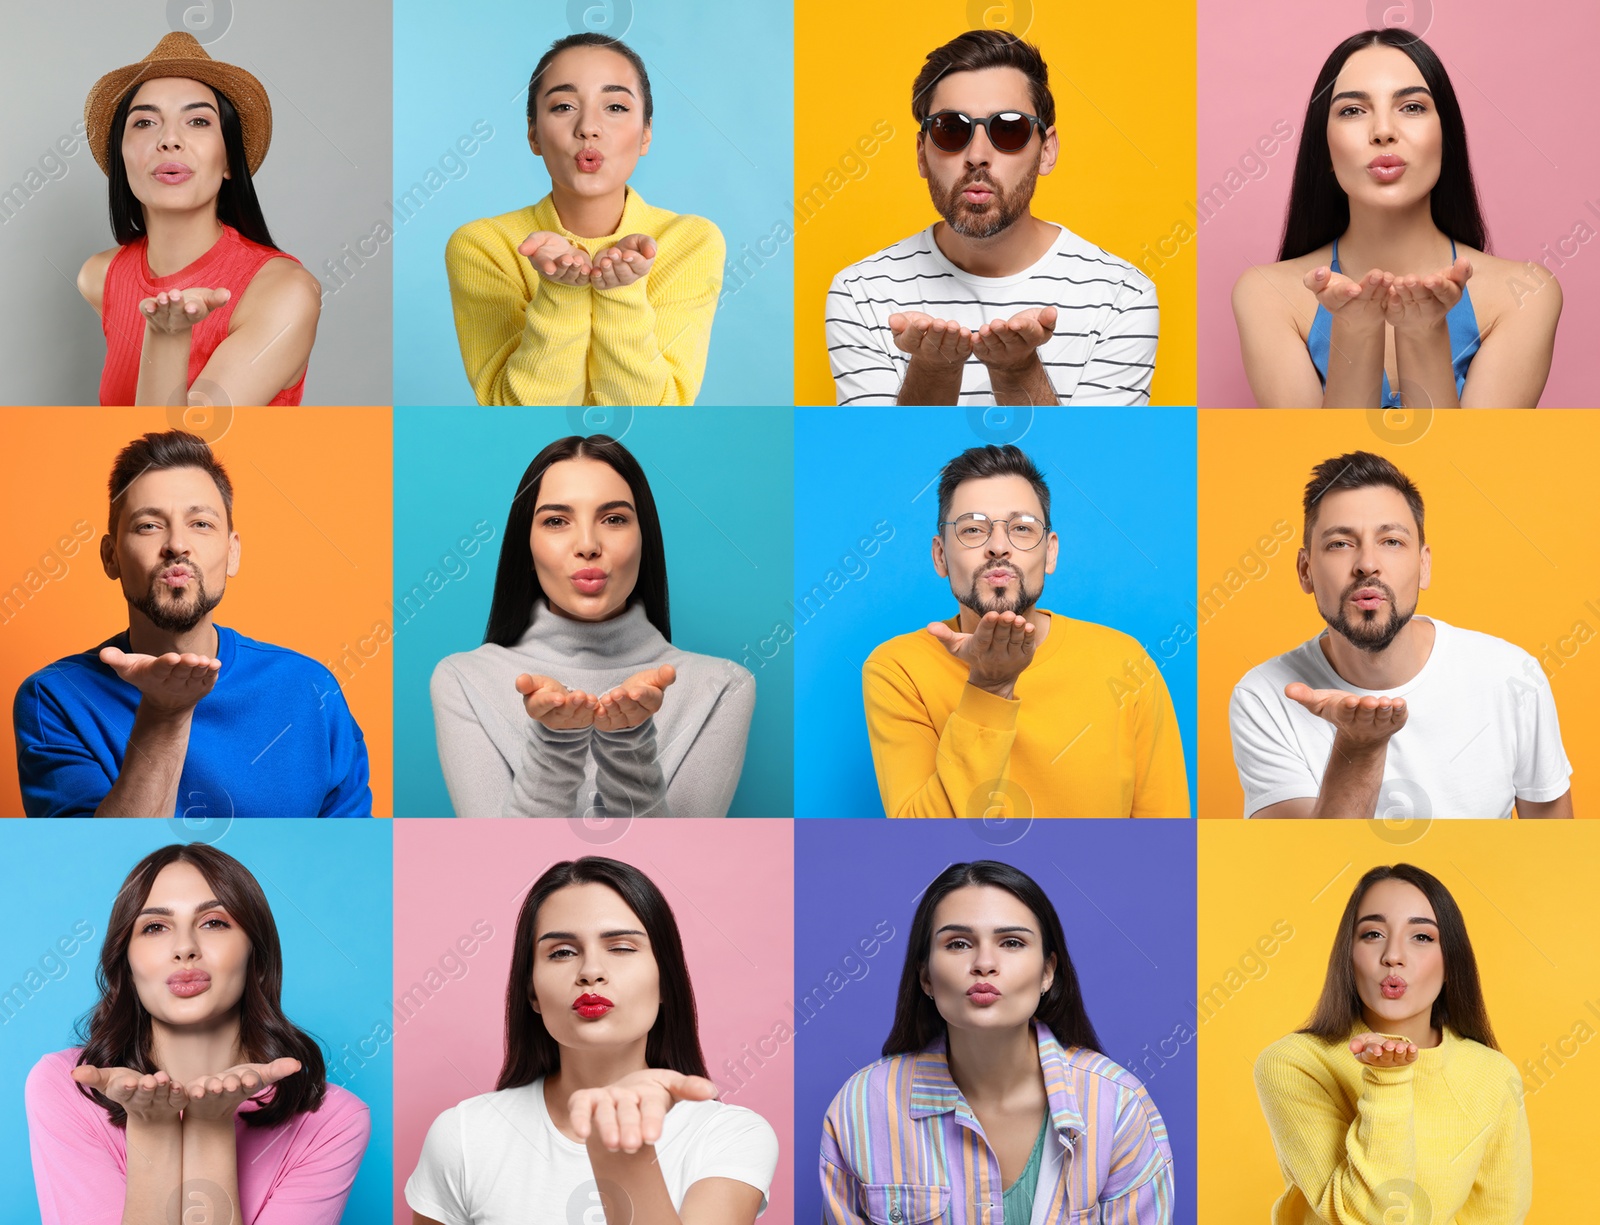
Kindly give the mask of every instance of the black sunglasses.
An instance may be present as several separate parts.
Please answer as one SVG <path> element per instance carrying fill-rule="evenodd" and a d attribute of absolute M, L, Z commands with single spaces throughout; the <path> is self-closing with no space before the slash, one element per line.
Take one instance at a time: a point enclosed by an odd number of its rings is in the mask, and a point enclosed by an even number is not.
<path fill-rule="evenodd" d="M 959 111 L 947 110 L 930 115 L 922 121 L 921 129 L 939 150 L 953 153 L 965 149 L 971 141 L 977 128 L 983 127 L 993 148 L 1008 153 L 1020 151 L 1028 144 L 1037 125 L 1042 138 L 1047 128 L 1037 116 L 1013 111 L 1002 112 L 983 118 L 975 118 Z"/>

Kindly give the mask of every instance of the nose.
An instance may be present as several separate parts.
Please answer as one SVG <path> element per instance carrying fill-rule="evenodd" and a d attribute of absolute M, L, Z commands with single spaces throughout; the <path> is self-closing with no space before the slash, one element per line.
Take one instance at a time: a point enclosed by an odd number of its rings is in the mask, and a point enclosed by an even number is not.
<path fill-rule="evenodd" d="M 1378 109 L 1373 112 L 1371 123 L 1371 138 L 1373 143 L 1380 146 L 1394 143 L 1397 138 L 1394 128 L 1392 115 L 1387 111 L 1382 109 Z"/>
<path fill-rule="evenodd" d="M 1008 530 L 1003 523 L 993 523 L 991 527 L 991 533 L 986 546 L 986 556 L 992 559 L 1010 557 L 1011 547 Z"/>
<path fill-rule="evenodd" d="M 193 930 L 187 927 L 179 926 L 175 928 L 173 948 L 173 954 L 174 960 L 182 961 L 191 960 L 199 955 L 199 950 Z"/>
<path fill-rule="evenodd" d="M 1404 965 L 1404 940 L 1392 939 L 1385 944 L 1381 962 L 1384 966 L 1389 967 Z"/>
<path fill-rule="evenodd" d="M 606 982 L 606 976 L 604 967 L 592 952 L 585 954 L 578 968 L 578 983 L 587 986 L 594 986 Z"/>
<path fill-rule="evenodd" d="M 980 977 L 991 975 L 997 971 L 994 948 L 987 942 L 980 942 L 975 945 L 971 965 L 971 971 L 973 975 Z"/>
<path fill-rule="evenodd" d="M 580 527 L 577 536 L 574 546 L 576 556 L 589 560 L 598 557 L 601 551 L 598 533 L 593 523 Z"/>
<path fill-rule="evenodd" d="M 975 127 L 972 139 L 965 151 L 965 163 L 970 169 L 988 165 L 995 153 L 995 149 L 989 139 L 988 130 L 982 127 Z"/>

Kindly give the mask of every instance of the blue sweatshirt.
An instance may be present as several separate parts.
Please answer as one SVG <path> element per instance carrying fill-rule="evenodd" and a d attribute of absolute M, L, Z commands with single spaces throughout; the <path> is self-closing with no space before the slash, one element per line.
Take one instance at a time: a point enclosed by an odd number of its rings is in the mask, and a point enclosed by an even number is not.
<path fill-rule="evenodd" d="M 175 813 L 148 813 L 194 820 L 239 817 L 370 817 L 372 804 L 365 741 L 332 674 L 320 663 L 285 648 L 255 641 L 217 625 L 219 672 L 211 690 L 195 707 Z M 106 645 L 131 650 L 126 631 L 91 650 L 56 662 L 25 679 L 14 702 L 14 724 L 24 813 L 29 817 L 92 816 L 119 775 L 141 694 L 97 657 Z"/>

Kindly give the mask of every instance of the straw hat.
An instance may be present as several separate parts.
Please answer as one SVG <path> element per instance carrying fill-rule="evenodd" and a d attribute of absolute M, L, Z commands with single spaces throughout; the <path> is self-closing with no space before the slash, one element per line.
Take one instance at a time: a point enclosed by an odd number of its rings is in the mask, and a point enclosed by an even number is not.
<path fill-rule="evenodd" d="M 109 174 L 107 141 L 115 111 L 122 98 L 139 82 L 164 76 L 197 80 L 225 94 L 236 110 L 240 120 L 249 171 L 253 177 L 264 160 L 270 143 L 272 127 L 271 107 L 265 90 L 255 76 L 240 68 L 212 59 L 192 33 L 169 32 L 143 60 L 105 74 L 92 86 L 85 103 L 86 134 L 93 155 L 103 171 Z"/>

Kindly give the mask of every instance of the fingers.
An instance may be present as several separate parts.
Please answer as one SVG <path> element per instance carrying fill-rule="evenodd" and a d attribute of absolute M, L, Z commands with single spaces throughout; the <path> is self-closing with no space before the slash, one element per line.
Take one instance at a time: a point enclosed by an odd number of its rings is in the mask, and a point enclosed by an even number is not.
<path fill-rule="evenodd" d="M 632 1094 L 618 1095 L 614 1098 L 614 1108 L 617 1127 L 617 1147 L 628 1153 L 636 1153 L 643 1144 L 641 1108 L 640 1100 Z"/>
<path fill-rule="evenodd" d="M 619 1147 L 620 1137 L 620 1129 L 617 1114 L 617 1105 L 611 1094 L 601 1090 L 597 1095 L 593 1107 L 593 1130 L 606 1148 L 614 1151 Z"/>
<path fill-rule="evenodd" d="M 1303 285 L 1314 293 L 1320 294 L 1328 285 L 1331 275 L 1331 270 L 1329 266 L 1324 265 L 1313 269 L 1304 276 Z"/>

